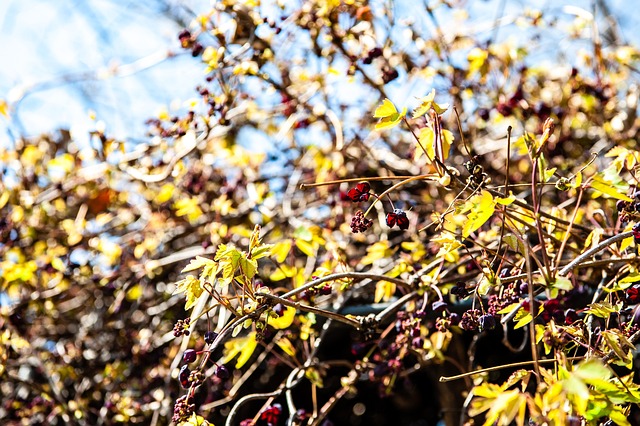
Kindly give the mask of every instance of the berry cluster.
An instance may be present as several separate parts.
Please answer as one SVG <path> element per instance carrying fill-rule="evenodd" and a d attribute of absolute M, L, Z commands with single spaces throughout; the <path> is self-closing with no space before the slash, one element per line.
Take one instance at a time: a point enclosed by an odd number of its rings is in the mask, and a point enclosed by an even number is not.
<path fill-rule="evenodd" d="M 360 182 L 354 187 L 348 190 L 345 198 L 353 202 L 365 202 L 369 200 L 371 196 L 377 197 L 377 195 L 370 192 L 371 188 L 369 182 Z M 386 218 L 386 223 L 391 229 L 397 225 L 402 230 L 408 229 L 409 225 L 409 220 L 405 212 L 400 209 L 393 208 L 392 212 L 387 213 Z M 365 218 L 362 211 L 357 211 L 351 222 L 351 228 L 353 233 L 365 232 L 368 229 L 373 225 L 373 221 Z"/>
<path fill-rule="evenodd" d="M 174 326 L 173 331 L 174 337 L 178 337 L 183 335 L 187 336 L 191 335 L 189 330 L 191 318 L 185 318 L 187 319 L 182 319 L 178 320 Z"/>
<path fill-rule="evenodd" d="M 180 42 L 182 48 L 186 49 L 190 49 L 192 52 L 192 56 L 195 57 L 199 56 L 204 51 L 204 47 L 197 41 L 195 36 L 191 34 L 190 30 L 184 29 L 179 33 L 178 38 Z"/>
<path fill-rule="evenodd" d="M 375 47 L 367 52 L 367 53 L 363 59 L 363 63 L 367 65 L 371 64 L 373 61 L 375 59 L 382 56 L 383 52 L 381 48 L 379 47 Z"/>
<path fill-rule="evenodd" d="M 186 394 L 177 399 L 175 404 L 173 413 L 172 422 L 177 424 L 188 419 L 195 409 L 195 404 L 189 404 L 189 402 Z"/>
<path fill-rule="evenodd" d="M 350 226 L 351 226 L 352 233 L 363 233 L 373 226 L 373 221 L 364 217 L 364 213 L 359 209 L 352 218 Z"/>

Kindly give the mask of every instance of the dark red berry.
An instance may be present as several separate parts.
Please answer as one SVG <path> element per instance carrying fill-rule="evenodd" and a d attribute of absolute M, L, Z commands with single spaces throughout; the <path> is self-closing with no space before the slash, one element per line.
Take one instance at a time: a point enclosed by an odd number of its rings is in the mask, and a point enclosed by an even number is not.
<path fill-rule="evenodd" d="M 280 416 L 282 412 L 282 408 L 280 404 L 274 404 L 261 413 L 260 420 L 264 421 L 268 424 L 274 425 L 278 423 Z"/>
<path fill-rule="evenodd" d="M 577 321 L 579 317 L 577 313 L 574 309 L 567 309 L 565 312 L 565 324 L 570 325 Z"/>
<path fill-rule="evenodd" d="M 332 293 L 332 288 L 330 284 L 327 284 L 320 288 L 319 293 L 321 295 L 328 295 Z"/>
<path fill-rule="evenodd" d="M 214 342 L 218 335 L 218 333 L 211 331 L 207 331 L 204 336 L 205 343 L 210 344 L 211 344 Z"/>
<path fill-rule="evenodd" d="M 273 307 L 273 311 L 278 317 L 282 317 L 284 315 L 285 309 L 284 305 L 280 303 L 278 303 Z"/>
<path fill-rule="evenodd" d="M 618 200 L 616 204 L 616 208 L 618 212 L 622 211 L 623 210 L 627 207 L 628 204 L 629 203 L 623 200 Z"/>
<path fill-rule="evenodd" d="M 626 302 L 629 304 L 635 304 L 640 303 L 640 284 L 634 284 L 633 286 L 628 288 L 626 291 Z"/>
<path fill-rule="evenodd" d="M 386 223 L 389 227 L 393 228 L 397 224 L 400 229 L 404 230 L 408 229 L 409 225 L 409 221 L 404 211 L 400 209 L 396 209 L 392 212 L 386 214 Z"/>
<path fill-rule="evenodd" d="M 640 223 L 636 223 L 633 227 L 632 230 L 634 241 L 638 244 L 640 244 Z"/>
<path fill-rule="evenodd" d="M 191 349 L 186 349 L 183 355 L 183 361 L 187 363 L 191 363 L 195 361 L 197 357 L 197 353 L 195 350 Z"/>
<path fill-rule="evenodd" d="M 370 184 L 367 182 L 361 182 L 347 192 L 347 196 L 352 202 L 368 201 L 370 197 Z"/>
<path fill-rule="evenodd" d="M 214 374 L 219 378 L 224 380 L 225 379 L 229 378 L 230 374 L 229 370 L 223 365 L 218 365 L 216 369 Z"/>
<path fill-rule="evenodd" d="M 179 380 L 182 387 L 186 389 L 189 387 L 189 378 L 191 374 L 191 372 L 186 364 L 181 369 L 179 375 Z"/>

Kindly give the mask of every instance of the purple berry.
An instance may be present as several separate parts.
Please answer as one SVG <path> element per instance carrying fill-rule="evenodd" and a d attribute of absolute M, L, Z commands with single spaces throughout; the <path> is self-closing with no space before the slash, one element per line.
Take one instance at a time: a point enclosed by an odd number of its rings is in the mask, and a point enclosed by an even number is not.
<path fill-rule="evenodd" d="M 218 333 L 211 331 L 207 331 L 204 336 L 205 343 L 210 344 L 211 344 L 214 342 L 218 335 Z"/>
<path fill-rule="evenodd" d="M 437 301 L 432 304 L 432 308 L 434 312 L 440 312 L 444 311 L 447 307 L 447 303 L 441 300 Z"/>
<path fill-rule="evenodd" d="M 273 311 L 278 317 L 282 317 L 284 315 L 285 309 L 284 305 L 280 303 L 278 303 L 273 307 Z"/>
<path fill-rule="evenodd" d="M 184 362 L 189 363 L 191 363 L 195 361 L 197 357 L 197 353 L 195 350 L 191 349 L 186 349 L 183 355 L 183 358 Z"/>
<path fill-rule="evenodd" d="M 478 318 L 480 330 L 482 331 L 487 330 L 491 330 L 495 328 L 496 324 L 496 320 L 494 316 L 490 314 L 487 314 L 483 315 Z"/>
<path fill-rule="evenodd" d="M 230 374 L 229 370 L 223 365 L 218 365 L 215 371 L 215 376 L 223 380 L 229 378 Z"/>
<path fill-rule="evenodd" d="M 179 375 L 179 380 L 181 384 L 182 387 L 186 389 L 189 387 L 189 378 L 191 374 L 191 372 L 186 364 L 181 369 Z"/>

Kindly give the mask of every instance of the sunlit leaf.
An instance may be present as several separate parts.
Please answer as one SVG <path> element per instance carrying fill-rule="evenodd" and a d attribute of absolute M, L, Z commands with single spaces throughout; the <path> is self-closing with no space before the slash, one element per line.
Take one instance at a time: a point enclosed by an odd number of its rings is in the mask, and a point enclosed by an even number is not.
<path fill-rule="evenodd" d="M 278 263 L 284 262 L 288 255 L 291 249 L 292 245 L 292 239 L 286 239 L 282 240 L 272 246 L 271 251 L 271 256 L 273 256 Z"/>
<path fill-rule="evenodd" d="M 195 305 L 198 299 L 202 293 L 203 289 L 200 282 L 197 278 L 192 275 L 188 275 L 188 276 L 181 280 L 176 283 L 177 287 L 174 294 L 184 293 L 186 298 L 185 310 L 188 310 Z"/>
<path fill-rule="evenodd" d="M 290 306 L 287 306 L 282 316 L 276 318 L 270 317 L 268 321 L 268 324 L 277 329 L 283 329 L 287 328 L 292 324 L 295 317 L 296 309 Z"/>
<path fill-rule="evenodd" d="M 386 302 L 389 301 L 394 294 L 396 289 L 396 284 L 390 282 L 384 281 L 378 281 L 376 285 L 376 289 L 375 293 L 374 302 L 378 303 L 382 301 Z"/>
<path fill-rule="evenodd" d="M 470 212 L 467 215 L 467 222 L 464 224 L 462 232 L 463 237 L 468 237 L 473 232 L 477 230 L 489 220 L 495 211 L 495 202 L 491 194 L 488 191 L 484 190 L 479 194 L 474 195 L 468 202 L 469 207 L 465 208 Z"/>
<path fill-rule="evenodd" d="M 392 128 L 398 125 L 402 119 L 406 114 L 406 108 L 399 114 L 395 106 L 389 99 L 385 99 L 381 105 L 377 107 L 374 113 L 374 118 L 378 118 L 379 120 L 375 127 L 376 130 L 380 130 L 385 129 Z"/>
<path fill-rule="evenodd" d="M 236 363 L 235 368 L 241 368 L 251 357 L 258 343 L 256 339 L 256 332 L 251 332 L 247 336 L 234 338 L 225 342 L 222 363 L 225 364 L 238 356 Z"/>
<path fill-rule="evenodd" d="M 205 266 L 210 265 L 214 265 L 217 263 L 216 262 L 210 259 L 199 256 L 196 256 L 196 258 L 191 260 L 189 264 L 181 271 L 182 273 L 194 271 L 204 267 Z"/>

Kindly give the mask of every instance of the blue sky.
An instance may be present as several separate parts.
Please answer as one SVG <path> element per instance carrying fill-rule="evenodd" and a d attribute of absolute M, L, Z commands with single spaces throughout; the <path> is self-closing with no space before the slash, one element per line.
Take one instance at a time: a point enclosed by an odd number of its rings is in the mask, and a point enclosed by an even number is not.
<path fill-rule="evenodd" d="M 142 138 L 144 134 L 144 121 L 167 105 L 181 105 L 188 99 L 196 96 L 194 88 L 202 79 L 202 66 L 186 53 L 125 77 L 94 78 L 111 69 L 145 59 L 151 61 L 169 51 L 181 53 L 176 36 L 182 27 L 180 19 L 188 23 L 192 16 L 189 11 L 200 13 L 211 7 L 208 0 L 1 0 L 0 5 L 0 98 L 11 102 L 19 99 L 11 123 L 0 117 L 0 144 L 12 139 L 9 134 L 31 136 L 61 128 L 71 128 L 78 133 L 91 129 L 97 124 L 89 117 L 89 110 L 95 111 L 98 120 L 103 121 L 109 134 L 119 138 Z M 640 24 L 640 14 L 628 12 L 636 7 L 633 0 L 614 0 L 607 3 L 621 24 L 623 36 L 638 43 L 640 37 L 635 30 Z M 568 4 L 592 10 L 591 1 L 564 1 L 548 2 L 517 0 L 505 0 L 505 16 L 518 14 L 528 7 L 538 7 L 557 14 Z M 502 0 L 468 0 L 465 7 L 476 23 L 492 23 Z M 395 4 L 398 16 L 423 3 L 410 0 L 397 0 Z M 446 30 L 448 17 L 439 10 L 440 25 Z M 507 35 L 510 29 L 501 30 L 501 36 Z M 166 12 L 166 5 L 172 6 L 170 14 Z"/>

